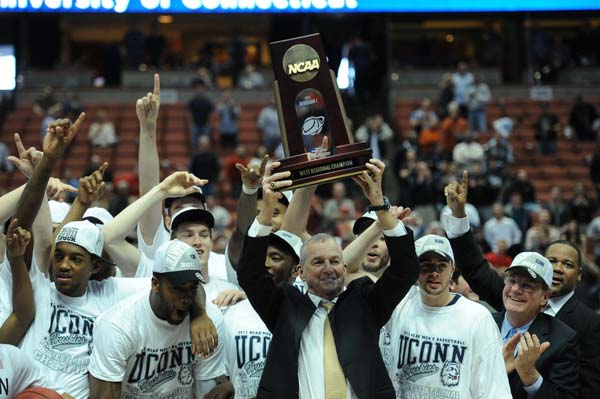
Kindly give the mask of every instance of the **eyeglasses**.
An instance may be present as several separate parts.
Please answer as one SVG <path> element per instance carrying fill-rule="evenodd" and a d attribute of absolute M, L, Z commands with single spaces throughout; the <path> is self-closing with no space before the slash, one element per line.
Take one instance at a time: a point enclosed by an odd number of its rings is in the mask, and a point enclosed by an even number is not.
<path fill-rule="evenodd" d="M 448 262 L 437 262 L 425 261 L 420 263 L 420 269 L 421 273 L 432 273 L 434 272 L 441 273 L 446 270 L 451 266 Z"/>
<path fill-rule="evenodd" d="M 531 293 L 539 289 L 542 285 L 539 283 L 529 281 L 525 280 L 526 281 L 520 281 L 514 276 L 507 275 L 504 279 L 505 286 L 512 287 L 518 285 L 523 291 L 527 293 Z"/>

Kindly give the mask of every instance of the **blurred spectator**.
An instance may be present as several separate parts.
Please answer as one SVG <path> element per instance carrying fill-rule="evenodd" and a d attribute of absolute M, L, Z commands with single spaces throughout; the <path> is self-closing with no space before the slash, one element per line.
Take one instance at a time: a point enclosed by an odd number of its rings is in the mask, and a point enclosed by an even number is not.
<path fill-rule="evenodd" d="M 437 213 L 434 205 L 435 201 L 434 188 L 434 184 L 431 172 L 429 168 L 425 162 L 417 162 L 415 170 L 409 175 L 407 179 L 410 196 L 410 207 L 418 211 L 425 225 L 427 225 L 432 221 L 437 220 Z"/>
<path fill-rule="evenodd" d="M 447 115 L 447 108 L 449 103 L 453 101 L 454 97 L 454 86 L 452 76 L 453 75 L 448 73 L 444 75 L 440 83 L 440 92 L 438 98 L 437 107 L 437 112 L 440 117 L 443 118 Z"/>
<path fill-rule="evenodd" d="M 212 113 L 214 107 L 212 102 L 208 98 L 205 93 L 205 85 L 203 80 L 197 79 L 193 83 L 194 93 L 195 93 L 188 103 L 188 118 L 191 128 L 191 148 L 195 150 L 198 146 L 198 141 L 201 136 L 206 136 L 210 137 L 210 126 L 209 126 L 211 111 Z"/>
<path fill-rule="evenodd" d="M 513 219 L 523 235 L 531 225 L 531 220 L 529 210 L 524 206 L 522 197 L 519 192 L 515 192 L 511 194 L 509 202 L 505 207 L 505 215 Z"/>
<path fill-rule="evenodd" d="M 519 169 L 517 172 L 517 176 L 511 180 L 506 190 L 504 199 L 505 201 L 511 197 L 515 193 L 519 193 L 525 205 L 528 210 L 534 210 L 539 207 L 536 202 L 536 193 L 535 188 L 531 182 L 525 169 Z"/>
<path fill-rule="evenodd" d="M 409 119 L 409 123 L 412 130 L 416 132 L 418 136 L 423 129 L 429 129 L 434 127 L 438 124 L 439 120 L 435 112 L 432 108 L 432 102 L 430 98 L 426 98 L 422 100 L 420 107 L 411 112 Z"/>
<path fill-rule="evenodd" d="M 571 63 L 571 51 L 569 47 L 563 40 L 561 36 L 556 36 L 553 38 L 552 47 L 550 53 L 550 64 L 555 78 L 558 78 L 558 72 L 568 67 Z"/>
<path fill-rule="evenodd" d="M 524 249 L 527 251 L 532 251 L 542 253 L 550 243 L 560 239 L 560 232 L 559 228 L 551 224 L 551 216 L 548 210 L 542 209 L 537 214 L 537 222 L 534 222 L 534 225 L 527 230 L 525 237 Z"/>
<path fill-rule="evenodd" d="M 115 129 L 113 123 L 107 120 L 107 115 L 105 110 L 99 110 L 94 121 L 90 126 L 88 133 L 88 137 L 92 146 L 97 147 L 107 147 L 117 145 L 117 139 Z"/>
<path fill-rule="evenodd" d="M 230 196 L 233 198 L 238 198 L 241 192 L 242 184 L 240 171 L 234 166 L 238 163 L 243 165 L 247 165 L 250 159 L 247 153 L 246 145 L 239 145 L 232 154 L 225 158 L 224 163 L 224 175 L 226 179 L 226 182 L 229 187 Z"/>
<path fill-rule="evenodd" d="M 539 143 L 539 150 L 542 155 L 554 154 L 556 151 L 556 143 L 558 139 L 558 133 L 560 130 L 560 123 L 557 115 L 549 111 L 549 106 L 547 102 L 540 103 L 541 113 L 534 125 L 536 132 L 535 136 Z"/>
<path fill-rule="evenodd" d="M 483 220 L 487 220 L 491 215 L 491 206 L 496 199 L 487 177 L 483 170 L 481 163 L 476 162 L 472 164 L 472 168 L 469 174 L 469 185 L 468 190 L 469 200 L 478 210 Z"/>
<path fill-rule="evenodd" d="M 468 106 L 468 120 L 471 131 L 479 133 L 484 133 L 488 131 L 486 108 L 492 98 L 491 92 L 489 87 L 486 83 L 482 82 L 479 74 L 474 74 L 474 84 L 469 92 L 467 104 Z"/>
<path fill-rule="evenodd" d="M 595 263 L 600 266 L 600 215 L 597 215 L 588 226 L 586 230 L 586 236 L 588 245 L 593 249 L 593 253 L 595 257 Z"/>
<path fill-rule="evenodd" d="M 241 111 L 240 106 L 236 104 L 230 91 L 225 91 L 221 102 L 217 107 L 217 111 L 219 119 L 219 123 L 220 143 L 222 147 L 234 148 L 237 146 L 238 126 L 238 119 Z"/>
<path fill-rule="evenodd" d="M 557 226 L 563 226 L 571 218 L 570 211 L 568 204 L 564 201 L 562 193 L 562 189 L 558 186 L 553 186 L 551 190 L 550 197 L 549 201 L 542 206 L 549 212 L 550 216 L 550 223 Z"/>
<path fill-rule="evenodd" d="M 260 111 L 257 122 L 257 125 L 261 131 L 263 144 L 266 148 L 268 153 L 273 153 L 273 152 L 281 142 L 281 135 L 279 125 L 279 120 L 277 111 L 274 100 L 272 98 L 267 105 Z"/>
<path fill-rule="evenodd" d="M 504 206 L 498 202 L 492 206 L 492 211 L 493 217 L 484 224 L 484 236 L 487 243 L 492 249 L 493 251 L 497 251 L 498 243 L 501 240 L 505 240 L 507 248 L 517 245 L 520 245 L 522 237 L 522 233 L 515 221 L 504 214 Z"/>
<path fill-rule="evenodd" d="M 411 149 L 406 151 L 404 159 L 402 163 L 397 163 L 396 166 L 397 175 L 399 179 L 399 203 L 409 204 L 411 199 L 409 188 L 409 177 L 414 173 L 418 160 L 416 151 Z"/>
<path fill-rule="evenodd" d="M 93 154 L 87 167 L 83 175 L 84 176 L 89 176 L 101 166 L 104 161 L 98 154 Z M 105 172 L 103 176 L 103 180 L 108 183 L 109 182 L 113 182 L 113 177 L 111 169 L 109 164 L 109 168 Z"/>
<path fill-rule="evenodd" d="M 229 67 L 233 84 L 238 83 L 240 74 L 246 65 L 246 56 L 247 44 L 244 38 L 242 38 L 237 28 L 231 33 L 228 41 Z"/>
<path fill-rule="evenodd" d="M 418 143 L 417 132 L 411 131 L 399 144 L 396 149 L 396 153 L 393 160 L 394 164 L 394 169 L 398 174 L 403 165 L 404 165 L 407 154 L 408 151 L 412 151 L 416 154 L 418 147 Z"/>
<path fill-rule="evenodd" d="M 488 171 L 492 171 L 497 168 L 501 171 L 504 171 L 505 167 L 513 163 L 514 159 L 513 150 L 511 145 L 508 140 L 499 133 L 495 132 L 488 142 L 484 146 L 486 153 L 486 157 L 488 161 Z M 492 159 L 495 163 L 495 168 L 490 166 Z"/>
<path fill-rule="evenodd" d="M 132 20 L 130 27 L 123 37 L 122 42 L 124 47 L 126 59 L 126 65 L 128 68 L 137 70 L 142 62 L 143 49 L 145 40 L 144 35 L 139 29 L 137 24 L 137 20 Z"/>
<path fill-rule="evenodd" d="M 80 113 L 84 111 L 83 105 L 77 93 L 73 91 L 69 91 L 65 100 L 62 105 L 62 111 L 63 117 L 67 118 L 71 120 L 76 120 Z"/>
<path fill-rule="evenodd" d="M 130 201 L 130 188 L 129 183 L 125 180 L 120 180 L 116 185 L 114 194 L 110 200 L 108 206 L 108 210 L 113 216 L 117 215 L 129 205 Z"/>
<path fill-rule="evenodd" d="M 594 205 L 591 199 L 587 195 L 585 187 L 582 182 L 577 182 L 573 190 L 573 196 L 569 204 L 570 209 L 572 218 L 577 221 L 578 224 L 583 225 L 587 225 L 592 220 L 592 216 L 594 211 Z"/>
<path fill-rule="evenodd" d="M 365 141 L 373 151 L 373 157 L 379 159 L 387 159 L 390 154 L 389 148 L 393 145 L 394 134 L 391 128 L 383 119 L 382 114 L 375 114 L 366 118 L 365 123 L 356 130 L 355 135 L 357 141 Z"/>
<path fill-rule="evenodd" d="M 62 105 L 58 103 L 48 108 L 44 117 L 41 123 L 41 136 L 45 136 L 48 126 L 57 119 L 60 118 L 62 111 Z"/>
<path fill-rule="evenodd" d="M 450 286 L 449 288 L 450 292 L 458 293 L 468 299 L 477 302 L 481 299 L 479 297 L 471 288 L 459 271 L 455 271 L 452 275 L 450 282 Z"/>
<path fill-rule="evenodd" d="M 465 211 L 469 224 L 473 230 L 478 229 L 481 225 L 481 221 L 478 210 L 473 204 L 469 203 L 465 203 Z M 453 213 L 447 205 L 442 208 L 440 213 L 450 215 Z M 469 191 L 469 197 L 471 194 Z"/>
<path fill-rule="evenodd" d="M 74 175 L 72 169 L 68 167 L 64 169 L 62 181 L 76 188 L 80 187 L 79 186 L 79 177 Z M 77 193 L 66 192 L 66 201 L 70 203 L 72 203 L 77 195 Z"/>
<path fill-rule="evenodd" d="M 460 135 L 468 133 L 468 121 L 460 115 L 458 103 L 453 101 L 448 104 L 448 116 L 442 120 L 441 127 L 444 143 L 444 149 L 449 153 L 451 153 Z"/>
<path fill-rule="evenodd" d="M 0 141 L 0 172 L 11 172 L 14 168 L 12 163 L 8 160 L 9 152 L 8 148 L 6 144 Z"/>
<path fill-rule="evenodd" d="M 508 249 L 506 241 L 502 239 L 499 239 L 496 244 L 494 250 L 488 252 L 484 255 L 488 262 L 495 268 L 503 270 L 509 267 L 512 262 L 513 258 L 506 253 L 507 249 Z"/>
<path fill-rule="evenodd" d="M 332 186 L 332 198 L 327 200 L 323 205 L 322 216 L 337 222 L 343 216 L 342 209 L 346 212 L 345 218 L 349 216 L 353 221 L 356 212 L 355 205 L 353 201 L 346 196 L 346 188 L 343 182 L 335 182 Z"/>
<path fill-rule="evenodd" d="M 593 128 L 593 125 L 597 117 L 597 113 L 595 107 L 591 103 L 585 102 L 581 96 L 577 96 L 569 117 L 569 125 L 573 130 L 578 140 L 596 140 L 596 133 Z"/>
<path fill-rule="evenodd" d="M 487 170 L 486 174 L 490 189 L 490 195 L 495 199 L 499 199 L 500 193 L 502 189 L 505 178 L 505 174 L 503 166 L 499 163 L 495 157 L 487 155 Z"/>
<path fill-rule="evenodd" d="M 577 65 L 584 66 L 588 66 L 597 65 L 599 60 L 597 57 L 598 52 L 597 47 L 600 37 L 600 32 L 598 29 L 594 29 L 592 22 L 590 20 L 586 20 L 578 30 L 574 44 L 575 58 Z"/>
<path fill-rule="evenodd" d="M 596 192 L 596 199 L 600 204 L 600 140 L 596 146 L 594 154 L 591 158 L 589 166 L 590 174 L 590 178 L 595 188 Z"/>
<path fill-rule="evenodd" d="M 265 80 L 262 74 L 256 70 L 256 68 L 252 65 L 246 65 L 241 75 L 239 76 L 237 84 L 239 88 L 250 90 L 263 87 L 265 84 Z"/>
<path fill-rule="evenodd" d="M 537 20 L 529 19 L 525 21 L 525 25 L 529 30 L 529 46 L 530 59 L 535 72 L 543 73 L 541 71 L 548 71 L 548 63 L 550 51 L 549 42 L 546 33 L 539 28 L 539 24 Z"/>
<path fill-rule="evenodd" d="M 437 178 L 440 173 L 441 164 L 444 162 L 448 162 L 451 158 L 445 151 L 442 143 L 437 143 L 432 150 L 423 152 L 423 155 L 421 156 L 421 160 L 426 162 L 434 175 L 434 178 Z"/>
<path fill-rule="evenodd" d="M 500 106 L 501 114 L 502 116 L 498 119 L 494 120 L 492 123 L 493 130 L 497 133 L 504 139 L 508 140 L 514 129 L 515 124 L 512 118 L 507 114 L 506 107 L 502 104 Z"/>
<path fill-rule="evenodd" d="M 372 83 L 371 76 L 371 69 L 374 60 L 374 56 L 371 44 L 365 40 L 358 34 L 356 34 L 351 41 L 348 50 L 348 60 L 354 67 L 355 74 L 354 81 L 354 86 L 356 95 L 359 101 L 364 101 L 369 97 Z"/>
<path fill-rule="evenodd" d="M 146 53 L 148 66 L 153 67 L 161 67 L 163 63 L 167 48 L 167 43 L 163 35 L 160 33 L 157 22 L 153 22 L 151 25 L 150 32 L 146 38 L 144 42 Z"/>
<path fill-rule="evenodd" d="M 467 105 L 471 92 L 475 86 L 475 80 L 473 74 L 468 69 L 466 62 L 460 62 L 457 67 L 457 71 L 453 73 L 452 78 L 454 90 L 454 99 L 461 109 L 461 116 L 467 116 Z"/>
<path fill-rule="evenodd" d="M 54 94 L 53 88 L 49 86 L 45 86 L 42 90 L 42 95 L 34 100 L 33 110 L 36 115 L 44 117 L 47 116 L 49 109 L 59 104 Z M 44 132 L 45 135 L 45 129 Z"/>
<path fill-rule="evenodd" d="M 189 171 L 199 178 L 209 180 L 208 184 L 202 188 L 206 195 L 211 196 L 215 195 L 217 185 L 220 174 L 220 163 L 217 153 L 211 148 L 209 136 L 204 135 L 199 138 L 197 151 L 190 160 Z"/>
<path fill-rule="evenodd" d="M 219 205 L 216 201 L 214 195 L 206 195 L 206 204 L 208 209 L 212 214 L 214 218 L 214 227 L 217 232 L 223 232 L 231 223 L 232 219 L 229 211 L 225 208 Z"/>
<path fill-rule="evenodd" d="M 480 143 L 475 140 L 475 135 L 472 133 L 468 133 L 462 136 L 462 141 L 457 144 L 452 151 L 453 159 L 457 164 L 458 170 L 466 170 L 470 172 L 474 163 L 485 164 L 485 153 L 484 148 Z"/>

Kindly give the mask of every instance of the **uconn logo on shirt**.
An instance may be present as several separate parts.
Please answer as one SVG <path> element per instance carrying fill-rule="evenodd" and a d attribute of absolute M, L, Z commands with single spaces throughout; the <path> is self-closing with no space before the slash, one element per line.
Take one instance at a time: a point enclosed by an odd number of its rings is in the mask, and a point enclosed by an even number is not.
<path fill-rule="evenodd" d="M 266 359 L 271 338 L 271 334 L 260 333 L 239 334 L 235 336 L 237 355 L 237 365 L 239 369 L 244 368 L 249 376 L 262 371 L 264 367 L 264 359 Z M 254 366 L 247 364 L 251 362 Z M 262 360 L 261 362 L 257 363 L 258 360 Z M 255 370 L 251 368 L 255 366 Z"/>
<path fill-rule="evenodd" d="M 399 370 L 398 377 L 402 380 L 413 382 L 430 375 L 438 374 L 443 386 L 450 387 L 457 386 L 460 381 L 460 373 L 467 348 L 463 341 L 453 339 L 438 337 L 428 337 L 417 334 L 400 334 L 399 354 L 397 368 Z"/>
<path fill-rule="evenodd" d="M 141 353 L 136 354 L 134 364 L 128 376 L 128 383 L 132 384 L 136 384 L 140 391 L 145 392 L 150 392 L 154 391 L 162 385 L 172 380 L 177 377 L 181 385 L 190 385 L 194 382 L 191 368 L 196 359 L 195 355 L 192 352 L 191 342 L 187 341 L 167 348 L 158 349 L 144 348 Z"/>

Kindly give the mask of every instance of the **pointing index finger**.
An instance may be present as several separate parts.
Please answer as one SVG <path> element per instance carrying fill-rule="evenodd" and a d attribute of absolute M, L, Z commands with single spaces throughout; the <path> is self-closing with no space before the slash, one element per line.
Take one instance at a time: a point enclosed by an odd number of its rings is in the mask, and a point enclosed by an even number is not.
<path fill-rule="evenodd" d="M 20 155 L 26 152 L 25 148 L 21 140 L 19 133 L 14 133 L 14 138 L 16 147 L 19 154 Z"/>
<path fill-rule="evenodd" d="M 157 73 L 155 74 L 154 75 L 154 87 L 153 94 L 157 96 L 161 95 L 160 94 L 160 81 L 159 74 Z"/>
<path fill-rule="evenodd" d="M 468 187 L 468 173 L 465 169 L 463 172 L 462 181 L 463 188 L 464 187 Z"/>

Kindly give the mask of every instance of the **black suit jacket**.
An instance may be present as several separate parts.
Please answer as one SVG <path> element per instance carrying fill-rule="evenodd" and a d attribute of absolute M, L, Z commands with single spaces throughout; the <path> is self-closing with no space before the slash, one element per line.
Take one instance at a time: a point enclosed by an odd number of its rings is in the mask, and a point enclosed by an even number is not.
<path fill-rule="evenodd" d="M 578 350 L 575 332 L 562 322 L 551 316 L 541 313 L 536 316 L 528 331 L 537 335 L 541 342 L 550 342 L 550 346 L 540 357 L 536 362 L 536 368 L 544 380 L 534 399 L 579 398 L 578 368 Z M 504 287 L 503 279 L 492 269 L 484 257 L 470 230 L 464 235 L 450 240 L 455 256 L 455 264 L 471 287 L 480 297 L 493 307 L 500 311 L 504 310 L 502 295 Z M 518 374 L 514 371 L 508 376 L 512 394 L 515 399 L 523 399 L 528 398 Z M 505 312 L 493 315 L 500 329 Z"/>
<path fill-rule="evenodd" d="M 395 393 L 379 351 L 378 342 L 380 328 L 386 323 L 397 305 L 418 278 L 419 266 L 415 251 L 413 236 L 410 230 L 407 235 L 400 237 L 385 237 L 392 262 L 376 284 L 366 277 L 354 280 L 338 298 L 336 304 L 329 314 L 329 318 L 341 367 L 359 399 L 395 399 Z M 316 309 L 310 298 L 286 282 L 276 286 L 264 265 L 269 237 L 252 237 L 246 236 L 238 270 L 238 281 L 246 293 L 252 305 L 273 335 L 256 398 L 291 399 L 299 397 L 298 369 L 298 359 L 302 334 Z"/>
<path fill-rule="evenodd" d="M 580 353 L 579 360 L 579 369 L 580 399 L 595 399 L 600 397 L 600 316 L 594 312 L 573 295 L 563 306 L 556 315 L 556 318 L 575 330 Z"/>

